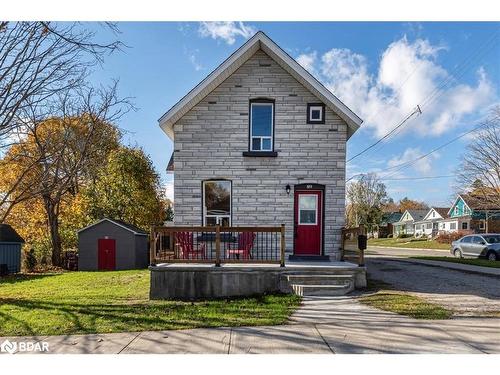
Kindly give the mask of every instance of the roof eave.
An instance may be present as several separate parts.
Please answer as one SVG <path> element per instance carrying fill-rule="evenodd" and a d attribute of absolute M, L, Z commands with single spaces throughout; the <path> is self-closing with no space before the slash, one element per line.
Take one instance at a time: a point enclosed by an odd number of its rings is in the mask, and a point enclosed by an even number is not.
<path fill-rule="evenodd" d="M 158 121 L 161 128 L 171 140 L 174 140 L 174 134 L 173 127 L 176 121 L 207 95 L 216 88 L 209 88 L 219 76 L 223 74 L 226 78 L 242 65 L 244 61 L 238 61 L 244 58 L 246 54 L 252 55 L 260 48 L 269 55 L 283 68 L 295 78 L 303 85 L 321 99 L 338 115 L 348 124 L 347 135 L 348 140 L 359 128 L 363 120 L 351 110 L 294 59 L 289 55 L 265 34 L 259 31 L 229 57 L 163 115 Z M 204 91 L 208 89 L 208 93 Z"/>

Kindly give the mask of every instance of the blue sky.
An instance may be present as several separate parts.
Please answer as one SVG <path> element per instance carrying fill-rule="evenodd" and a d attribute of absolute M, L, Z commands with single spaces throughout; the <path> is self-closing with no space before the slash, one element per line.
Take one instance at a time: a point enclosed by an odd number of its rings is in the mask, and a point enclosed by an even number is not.
<path fill-rule="evenodd" d="M 107 57 L 102 67 L 97 68 L 91 78 L 96 82 L 105 83 L 114 78 L 119 80 L 120 95 L 132 97 L 138 110 L 124 115 L 119 124 L 126 131 L 125 143 L 141 146 L 148 152 L 166 184 L 170 187 L 171 177 L 164 172 L 172 150 L 172 143 L 158 126 L 157 119 L 257 30 L 262 30 L 336 94 L 346 104 L 365 120 L 362 128 L 348 141 L 348 159 L 391 130 L 419 104 L 422 108 L 422 115 L 414 115 L 394 136 L 347 164 L 348 176 L 372 171 L 379 172 L 394 200 L 406 196 L 436 205 L 448 204 L 453 194 L 454 178 L 435 178 L 424 180 L 403 180 L 407 178 L 454 175 L 460 156 L 471 137 L 465 137 L 405 168 L 397 166 L 415 159 L 474 127 L 485 115 L 489 107 L 498 102 L 500 82 L 500 23 L 386 23 L 348 22 L 314 23 L 270 22 L 200 23 L 167 22 L 147 23 L 117 23 L 121 33 L 118 38 L 128 46 L 123 52 Z M 99 39 L 109 39 L 109 33 L 96 25 Z"/>

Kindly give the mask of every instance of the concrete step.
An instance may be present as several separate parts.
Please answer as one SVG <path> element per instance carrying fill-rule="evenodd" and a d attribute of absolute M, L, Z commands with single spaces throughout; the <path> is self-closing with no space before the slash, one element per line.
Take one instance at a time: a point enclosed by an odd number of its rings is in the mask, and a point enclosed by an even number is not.
<path fill-rule="evenodd" d="M 340 296 L 345 295 L 355 289 L 352 283 L 348 285 L 321 285 L 299 284 L 292 284 L 292 289 L 294 293 L 300 296 Z"/>
<path fill-rule="evenodd" d="M 292 284 L 318 285 L 345 285 L 350 283 L 354 283 L 353 276 L 349 275 L 334 275 L 316 274 L 306 275 L 300 274 L 295 275 L 287 275 L 285 276 L 288 282 Z"/>

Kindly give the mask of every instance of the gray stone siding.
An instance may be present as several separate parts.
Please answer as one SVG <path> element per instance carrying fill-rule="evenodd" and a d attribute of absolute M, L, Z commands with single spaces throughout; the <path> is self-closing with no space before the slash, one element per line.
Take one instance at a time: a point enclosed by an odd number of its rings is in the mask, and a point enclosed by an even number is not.
<path fill-rule="evenodd" d="M 286 224 L 286 248 L 289 253 L 293 250 L 293 188 L 294 184 L 313 183 L 325 185 L 324 253 L 338 260 L 340 244 L 340 231 L 344 223 L 345 197 L 345 161 L 347 125 L 341 118 L 326 107 L 325 124 L 306 124 L 307 103 L 321 102 L 317 98 L 260 49 L 257 53 L 174 125 L 175 140 L 174 145 L 175 174 L 174 193 L 175 225 L 202 225 L 202 181 L 208 179 L 227 179 L 232 181 L 232 226 L 250 225 L 255 226 Z M 278 157 L 243 157 L 241 152 L 248 151 L 249 123 L 249 99 L 266 98 L 275 99 L 275 149 L 278 153 Z M 288 183 L 292 188 L 290 195 L 286 194 L 285 187 Z"/>

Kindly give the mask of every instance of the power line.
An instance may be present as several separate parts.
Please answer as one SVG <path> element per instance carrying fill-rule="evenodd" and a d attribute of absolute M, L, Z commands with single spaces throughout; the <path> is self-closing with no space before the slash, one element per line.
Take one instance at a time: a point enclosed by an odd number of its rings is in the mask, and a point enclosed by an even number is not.
<path fill-rule="evenodd" d="M 396 132 L 398 129 L 401 130 L 403 125 L 416 113 L 423 114 L 421 109 L 428 106 L 444 94 L 444 89 L 449 83 L 462 77 L 468 69 L 470 65 L 475 59 L 477 57 L 488 52 L 486 48 L 495 38 L 496 34 L 500 31 L 500 29 L 494 32 L 474 53 L 467 56 L 459 65 L 455 67 L 447 77 L 441 81 L 439 85 L 430 92 L 421 102 L 421 104 L 416 107 L 413 112 L 409 115 L 387 134 L 348 160 L 347 163 L 360 156 L 382 142 Z M 408 80 L 413 73 L 417 70 L 418 65 L 404 81 L 397 91 L 399 91 Z M 459 69 L 463 70 L 457 75 L 454 73 L 458 73 Z M 380 113 L 380 109 L 376 114 Z"/>
<path fill-rule="evenodd" d="M 380 180 L 385 181 L 392 181 L 415 180 L 423 180 L 432 179 L 449 178 L 457 176 L 455 175 L 442 175 L 440 176 L 434 176 L 418 177 L 414 177 L 394 178 L 380 178 Z"/>
<path fill-rule="evenodd" d="M 454 142 L 466 136 L 467 135 L 480 130 L 484 128 L 485 124 L 479 124 L 478 126 L 468 131 L 463 133 L 456 137 L 437 147 L 423 155 L 409 161 L 390 167 L 384 169 L 373 173 L 381 173 L 389 171 L 393 171 L 385 178 L 379 178 L 382 180 L 396 180 L 390 177 L 393 176 L 399 171 L 405 168 L 409 167 L 413 165 L 417 162 L 440 150 Z M 345 181 L 348 182 L 356 177 L 366 175 L 366 173 L 360 173 L 352 176 Z M 406 179 L 413 179 L 411 178 L 403 178 Z M 420 178 L 412 178 L 415 179 L 422 179 Z"/>
<path fill-rule="evenodd" d="M 421 114 L 422 113 L 419 106 L 417 106 L 413 111 L 394 128 L 389 132 L 386 134 L 381 138 L 371 145 L 352 157 L 345 163 L 347 163 L 360 156 L 387 138 L 399 128 L 414 115 L 417 113 Z"/>
<path fill-rule="evenodd" d="M 456 137 L 430 151 L 425 154 L 420 156 L 415 159 L 408 161 L 404 163 L 393 166 L 380 171 L 381 172 L 391 171 L 391 170 L 395 169 L 389 177 L 393 175 L 402 169 L 413 165 L 417 162 L 421 160 L 438 151 L 452 143 L 466 136 L 467 135 L 477 131 L 481 129 L 482 126 L 463 133 Z"/>

